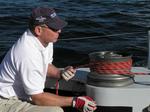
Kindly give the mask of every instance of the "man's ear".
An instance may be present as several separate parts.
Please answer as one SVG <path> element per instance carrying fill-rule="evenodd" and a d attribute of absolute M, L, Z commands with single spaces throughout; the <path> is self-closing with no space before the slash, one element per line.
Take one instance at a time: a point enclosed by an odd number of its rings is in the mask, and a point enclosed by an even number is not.
<path fill-rule="evenodd" d="M 36 26 L 34 30 L 36 36 L 40 36 L 42 31 L 42 28 L 40 26 Z"/>

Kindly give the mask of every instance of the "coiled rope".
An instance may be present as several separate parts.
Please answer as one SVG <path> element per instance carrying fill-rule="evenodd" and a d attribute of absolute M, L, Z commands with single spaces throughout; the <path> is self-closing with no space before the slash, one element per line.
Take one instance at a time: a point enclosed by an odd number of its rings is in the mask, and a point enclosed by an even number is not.
<path fill-rule="evenodd" d="M 115 74 L 124 75 L 150 75 L 147 73 L 141 73 L 143 72 L 139 73 L 131 72 L 132 64 L 133 60 L 132 62 L 132 59 L 129 59 L 125 61 L 119 61 L 115 62 L 111 61 L 91 61 L 89 62 L 91 63 L 77 66 L 75 66 L 76 70 L 78 68 L 85 67 L 89 67 L 91 72 L 95 72 L 99 74 L 107 75 L 111 74 L 111 75 Z"/>
<path fill-rule="evenodd" d="M 147 75 L 144 73 L 135 73 L 131 72 L 132 64 L 132 59 L 128 59 L 127 61 L 120 61 L 116 62 L 108 61 L 102 61 L 96 62 L 96 65 L 95 63 L 94 65 L 95 62 L 91 62 L 94 64 L 92 67 L 91 65 L 90 68 L 92 72 L 96 72 L 100 74 L 107 74 L 105 75 L 109 74 L 113 74 L 128 75 Z"/>

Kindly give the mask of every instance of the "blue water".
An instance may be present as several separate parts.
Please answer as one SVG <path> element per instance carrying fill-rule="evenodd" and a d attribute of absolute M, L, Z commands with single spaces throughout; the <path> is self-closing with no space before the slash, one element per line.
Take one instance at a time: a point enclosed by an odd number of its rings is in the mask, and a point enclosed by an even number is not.
<path fill-rule="evenodd" d="M 67 27 L 62 30 L 62 34 L 60 35 L 60 39 L 55 45 L 54 60 L 54 64 L 58 66 L 63 66 L 77 64 L 82 63 L 86 63 L 88 59 L 88 54 L 92 52 L 99 51 L 108 51 L 106 50 L 128 52 L 132 54 L 135 66 L 147 66 L 147 56 L 148 50 L 147 35 L 150 25 L 150 0 L 63 0 L 59 1 L 53 0 L 0 0 L 0 52 L 1 57 L 5 54 L 12 45 L 20 36 L 27 28 L 28 18 L 32 9 L 41 6 L 54 7 L 59 15 L 69 23 Z M 131 33 L 130 35 L 127 33 Z"/>

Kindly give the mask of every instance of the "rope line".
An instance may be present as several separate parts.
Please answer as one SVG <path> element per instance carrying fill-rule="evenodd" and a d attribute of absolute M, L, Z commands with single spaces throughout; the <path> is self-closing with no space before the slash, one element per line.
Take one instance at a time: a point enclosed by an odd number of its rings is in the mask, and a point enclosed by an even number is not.
<path fill-rule="evenodd" d="M 102 36 L 98 36 L 84 37 L 78 38 L 74 38 L 60 39 L 57 40 L 61 41 L 65 41 L 76 40 L 80 40 L 89 39 L 93 39 L 98 38 L 107 37 L 120 36 L 125 35 L 138 34 L 145 34 L 145 32 L 131 32 L 133 33 L 128 33 L 114 34 Z"/>
<path fill-rule="evenodd" d="M 61 80 L 57 80 L 56 83 L 56 95 L 59 95 L 59 81 Z"/>

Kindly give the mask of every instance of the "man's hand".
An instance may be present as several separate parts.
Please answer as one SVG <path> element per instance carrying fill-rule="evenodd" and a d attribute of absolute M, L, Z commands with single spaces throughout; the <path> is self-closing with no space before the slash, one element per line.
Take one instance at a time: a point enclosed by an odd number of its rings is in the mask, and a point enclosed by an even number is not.
<path fill-rule="evenodd" d="M 83 96 L 81 97 L 74 97 L 73 100 L 72 105 L 73 107 L 78 109 L 79 110 L 83 112 L 94 112 L 95 111 L 97 107 L 96 108 L 96 104 L 94 100 L 88 96 Z"/>
<path fill-rule="evenodd" d="M 71 66 L 69 66 L 65 68 L 63 72 L 62 70 L 61 76 L 63 79 L 67 81 L 74 77 L 75 75 L 76 70 L 72 68 L 74 67 Z"/>

